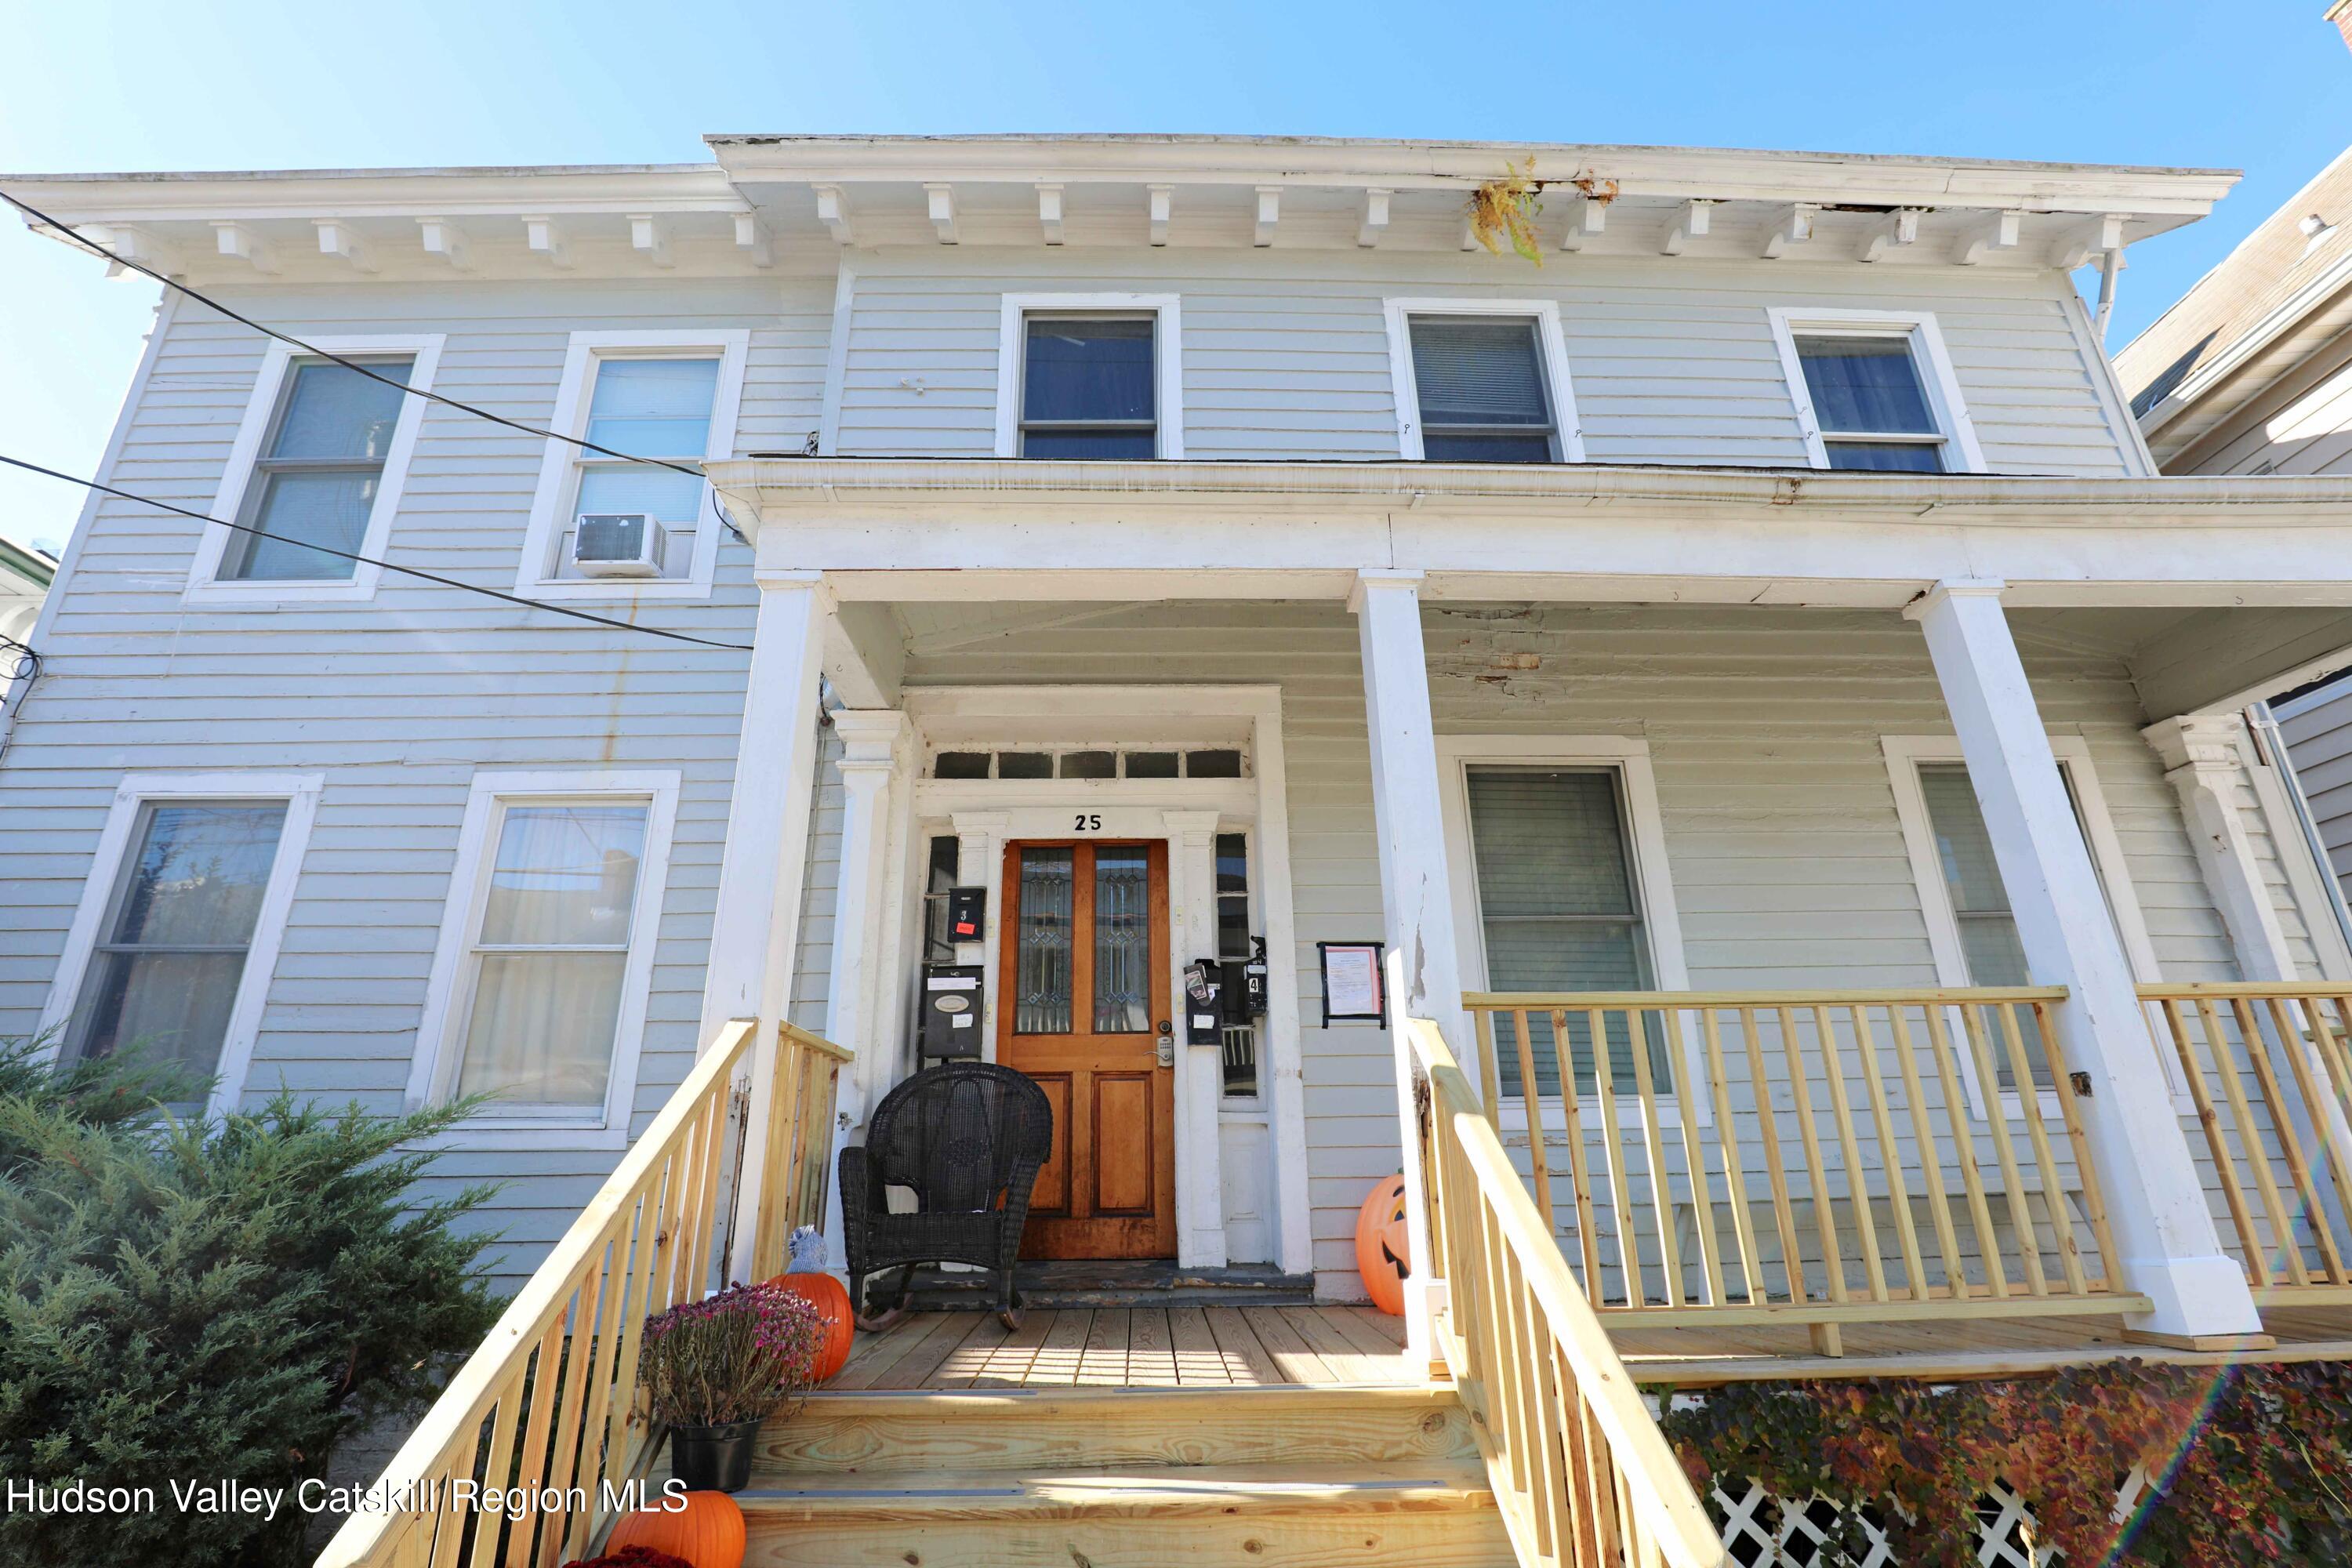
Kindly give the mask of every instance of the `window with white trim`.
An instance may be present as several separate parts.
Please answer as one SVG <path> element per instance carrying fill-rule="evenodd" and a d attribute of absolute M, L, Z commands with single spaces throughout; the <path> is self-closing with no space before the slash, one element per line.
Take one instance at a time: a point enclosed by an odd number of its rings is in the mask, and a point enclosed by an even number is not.
<path fill-rule="evenodd" d="M 1841 310 L 1799 311 L 1773 309 L 1769 315 L 1811 466 L 1833 470 L 1931 472 L 1983 472 L 1984 465 L 1936 319 L 1926 313 L 1888 315 Z"/>
<path fill-rule="evenodd" d="M 551 429 L 605 450 L 559 440 L 547 443 L 517 589 L 555 598 L 677 597 L 708 595 L 724 525 L 702 466 L 733 455 L 749 331 L 730 330 L 702 333 L 658 331 L 579 332 L 571 341 Z M 576 547 L 583 517 L 599 519 L 595 554 L 604 570 L 584 568 Z"/>
<path fill-rule="evenodd" d="M 423 418 L 425 399 L 414 395 L 431 388 L 443 342 L 439 334 L 318 338 L 313 353 L 274 341 L 266 351 L 211 511 L 223 521 L 206 527 L 199 541 L 184 595 L 192 604 L 230 605 L 303 599 L 362 600 L 372 597 L 381 569 L 369 563 L 383 553 Z"/>
<path fill-rule="evenodd" d="M 249 958 L 288 813 L 285 801 L 165 799 L 142 803 L 97 943 L 67 1054 L 75 1060 L 101 1059 L 129 1047 L 208 1076 L 217 1070 L 233 1006 Z"/>
<path fill-rule="evenodd" d="M 1940 984 L 1949 986 L 2009 987 L 2033 984 L 1997 858 L 1967 765 L 1951 742 L 1889 737 L 1885 742 L 1898 787 L 1898 807 L 1929 924 Z M 2095 797 L 2095 783 L 2079 737 L 2053 736 L 2058 772 L 2111 921 L 2138 981 L 2157 980 L 2153 953 L 2113 828 Z M 2041 1074 L 2044 1060 L 2038 1031 L 2021 1019 L 2021 1033 L 2032 1070 Z M 2014 1089 L 2014 1076 L 2003 1049 L 1993 1050 L 2000 1089 Z"/>
<path fill-rule="evenodd" d="M 236 522 L 260 533 L 235 532 L 223 552 L 218 578 L 236 581 L 330 581 L 352 579 L 357 563 L 343 555 L 360 553 L 406 397 L 403 388 L 415 366 L 414 356 L 355 359 L 383 381 L 332 361 L 304 356 L 293 362 Z M 344 553 L 328 554 L 313 544 Z"/>
<path fill-rule="evenodd" d="M 1621 774 L 1614 768 L 1470 763 L 1464 779 L 1486 986 L 1489 990 L 1547 993 L 1654 989 L 1654 968 L 1631 844 Z M 1559 1060 L 1549 1016 L 1530 1015 L 1530 1041 L 1539 1094 L 1559 1094 Z M 1570 1016 L 1568 1051 L 1580 1093 L 1591 1090 L 1597 1079 L 1589 1018 Z M 1623 1088 L 1635 1080 L 1626 1015 L 1612 1014 L 1609 1018 L 1612 1081 Z M 1516 1048 L 1502 1048 L 1496 1064 L 1506 1098 L 1517 1098 L 1521 1075 Z M 1664 1093 L 1675 1079 L 1663 1036 L 1648 1041 L 1654 1080 Z"/>
<path fill-rule="evenodd" d="M 434 977 L 438 1016 L 428 1019 L 431 1077 L 425 1099 L 488 1095 L 485 1125 L 623 1125 L 642 1026 L 676 798 L 675 774 L 654 775 L 488 775 L 477 781 Z"/>
<path fill-rule="evenodd" d="M 92 1060 L 131 1048 L 214 1079 L 211 1107 L 233 1106 L 241 1089 L 319 795 L 319 775 L 226 773 L 128 775 L 115 795 L 38 1028 L 65 1061 Z"/>
<path fill-rule="evenodd" d="M 1558 427 L 1546 382 L 1538 324 L 1534 318 L 1415 314 L 1408 318 L 1423 458 L 1430 461 L 1545 463 L 1560 460 Z"/>
<path fill-rule="evenodd" d="M 1936 472 L 1944 470 L 1943 449 L 1947 439 L 1932 410 L 1907 334 L 1879 334 L 1802 332 L 1796 334 L 1796 351 L 1830 468 Z"/>
<path fill-rule="evenodd" d="M 1105 314 L 1034 311 L 1024 316 L 1018 455 L 1030 458 L 1150 460 L 1158 452 L 1156 314 L 1147 311 Z"/>
<path fill-rule="evenodd" d="M 1548 299 L 1389 298 L 1383 303 L 1401 457 L 1408 460 L 1494 463 L 1582 461 L 1584 455 L 1558 302 Z"/>

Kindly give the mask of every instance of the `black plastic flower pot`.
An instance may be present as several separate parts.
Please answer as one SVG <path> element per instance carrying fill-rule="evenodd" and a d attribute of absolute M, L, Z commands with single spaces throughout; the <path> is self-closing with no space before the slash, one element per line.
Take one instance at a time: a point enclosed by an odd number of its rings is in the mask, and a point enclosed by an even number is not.
<path fill-rule="evenodd" d="M 757 1418 L 712 1426 L 673 1425 L 670 1428 L 673 1472 L 691 1489 L 736 1493 L 749 1485 L 757 1436 L 762 1423 Z"/>

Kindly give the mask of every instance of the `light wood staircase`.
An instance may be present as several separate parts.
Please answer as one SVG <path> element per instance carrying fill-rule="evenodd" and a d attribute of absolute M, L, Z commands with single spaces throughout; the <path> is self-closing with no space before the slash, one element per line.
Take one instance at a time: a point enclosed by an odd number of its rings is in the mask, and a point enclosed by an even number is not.
<path fill-rule="evenodd" d="M 1423 1568 L 1505 1568 L 1514 1557 L 1465 1410 L 1448 1386 L 1323 1386 L 1100 1388 L 821 1394 L 765 1432 L 751 1488 L 736 1496 L 750 1527 L 749 1565 L 834 1568 L 1094 1568 L 1181 1563 Z"/>

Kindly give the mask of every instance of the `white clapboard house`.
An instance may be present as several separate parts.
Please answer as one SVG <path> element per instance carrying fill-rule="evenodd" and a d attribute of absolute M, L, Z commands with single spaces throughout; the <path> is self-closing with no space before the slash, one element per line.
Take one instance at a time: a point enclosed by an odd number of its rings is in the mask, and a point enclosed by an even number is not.
<path fill-rule="evenodd" d="M 844 1376 L 771 1441 L 746 1509 L 773 1562 L 1099 1561 L 1140 1529 L 1303 1561 L 1410 1562 L 1718 1562 L 1755 1500 L 1694 1497 L 1627 1375 L 1684 1385 L 1858 1366 L 1932 1379 L 2130 1354 L 2342 1355 L 2352 1331 L 2347 963 L 2290 809 L 2245 749 L 2240 709 L 2352 641 L 2352 478 L 2159 474 L 2071 275 L 2203 215 L 2232 181 L 2215 171 L 1734 151 L 1215 137 L 738 137 L 678 165 L 16 177 L 5 187 L 86 241 L 184 281 L 301 347 L 167 290 L 99 478 L 215 521 L 100 498 L 75 529 L 0 761 L 0 1027 L 83 1054 L 155 1040 L 218 1075 L 217 1105 L 292 1089 L 386 1109 L 488 1092 L 438 1169 L 500 1182 L 511 1315 L 393 1463 L 396 1479 L 504 1465 L 623 1474 L 648 1451 L 627 1413 L 640 1310 L 779 1266 L 793 1225 L 841 1228 L 830 1170 L 928 1040 L 1028 1071 L 1056 1112 L 1030 1224 L 1027 1315 L 919 1310 L 866 1336 Z M 594 1510 L 499 1541 L 453 1510 L 355 1518 L 323 1562 L 562 1561 L 601 1528 Z M 1401 1170 L 1413 1268 L 1402 1320 L 1363 1307 L 1358 1207 Z M 1473 207 L 1532 156 L 1531 258 L 1484 245 Z M 1263 1005 L 1192 1002 L 1187 967 L 1213 961 L 1236 990 L 1263 942 Z M 530 1400 L 560 1363 L 584 1411 Z"/>

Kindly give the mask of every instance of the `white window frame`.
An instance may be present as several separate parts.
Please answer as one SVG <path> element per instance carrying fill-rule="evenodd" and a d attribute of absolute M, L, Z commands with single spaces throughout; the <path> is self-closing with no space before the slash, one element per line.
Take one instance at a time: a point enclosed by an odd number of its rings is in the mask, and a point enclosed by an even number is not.
<path fill-rule="evenodd" d="M 347 580 L 225 579 L 218 575 L 231 540 L 241 536 L 227 524 L 246 521 L 241 514 L 296 360 L 310 356 L 281 340 L 270 341 L 231 448 L 208 522 L 200 537 L 182 597 L 184 603 L 207 605 L 268 605 L 295 600 L 363 602 L 373 598 L 382 569 L 365 561 L 354 563 L 352 576 Z M 399 505 L 427 401 L 425 397 L 404 395 L 365 529 L 354 554 L 382 557 Z M 414 392 L 430 391 L 446 339 L 443 334 L 318 337 L 309 340 L 315 349 L 347 357 L 407 355 L 414 361 L 406 384 Z"/>
<path fill-rule="evenodd" d="M 1935 313 L 1769 306 L 1767 313 L 1811 467 L 1828 470 L 1832 465 L 1796 344 L 1798 336 L 1819 335 L 1899 338 L 1907 341 L 1923 391 L 1943 438 L 1940 444 L 1947 472 L 1981 473 L 1989 471 Z"/>
<path fill-rule="evenodd" d="M 1025 319 L 1031 314 L 1150 314 L 1156 319 L 1153 338 L 1155 395 L 1155 458 L 1178 461 L 1185 457 L 1181 295 L 1086 291 L 1082 293 L 1008 293 L 1001 296 L 993 455 L 999 458 L 1019 458 L 1019 429 L 1025 369 Z"/>
<path fill-rule="evenodd" d="M 1958 921 L 1943 873 L 1919 773 L 1920 763 L 1967 763 L 1958 738 L 1952 735 L 1887 735 L 1882 744 L 1913 880 L 1920 900 L 1939 987 L 1960 988 L 1971 986 Z M 2119 837 L 2116 831 L 2086 740 L 2078 734 L 2052 733 L 2048 738 L 2054 757 L 2065 773 L 2082 827 L 2136 984 L 2159 984 L 2160 968 Z M 2169 1053 L 2158 1047 L 2157 1053 L 2179 1110 L 2190 1109 L 2186 1087 Z M 1981 1120 L 1986 1100 L 1967 1052 L 1957 1053 L 1972 1107 Z M 2020 1111 L 2014 1089 L 2002 1091 L 2004 1107 L 2012 1120 Z M 2040 1096 L 2045 1116 L 2056 1116 L 2059 1109 L 2053 1093 Z"/>
<path fill-rule="evenodd" d="M 1383 300 L 1400 454 L 1405 461 L 1425 460 L 1410 332 L 1411 317 L 1419 316 L 1493 316 L 1531 318 L 1537 325 L 1547 388 L 1562 463 L 1584 462 L 1585 449 L 1557 300 L 1405 297 Z"/>
<path fill-rule="evenodd" d="M 1668 992 L 1690 990 L 1686 957 L 1648 743 L 1642 738 L 1608 735 L 1442 734 L 1433 738 L 1440 776 L 1441 807 L 1460 962 L 1467 990 L 1489 990 L 1483 924 L 1471 836 L 1466 774 L 1473 765 L 1605 769 L 1616 773 L 1629 831 L 1628 849 L 1656 990 Z M 1697 1042 L 1685 1026 L 1675 1089 L 1657 1100 L 1662 1123 L 1679 1127 L 1685 1086 L 1707 1082 Z M 1502 1127 L 1525 1131 L 1523 1098 L 1501 1106 Z M 1642 1111 L 1635 1097 L 1620 1095 L 1620 1125 L 1641 1126 Z M 1712 1108 L 1706 1094 L 1688 1097 L 1697 1107 L 1699 1125 L 1712 1125 Z M 1583 1116 L 1598 1116 L 1598 1092 L 1579 1098 Z M 1558 1106 L 1560 1097 L 1549 1096 L 1543 1103 Z"/>
<path fill-rule="evenodd" d="M 58 1032 L 46 1049 L 52 1058 L 64 1047 L 66 1033 L 87 984 L 102 925 L 115 901 L 143 807 L 152 803 L 188 800 L 280 804 L 287 807 L 280 836 L 224 1034 L 207 1114 L 232 1111 L 240 1102 L 323 783 L 323 774 L 222 772 L 199 773 L 126 773 L 115 792 L 38 1026 L 40 1033 Z"/>
<path fill-rule="evenodd" d="M 583 470 L 582 449 L 569 440 L 549 439 L 544 447 L 513 591 L 545 600 L 632 602 L 639 600 L 707 598 L 711 592 L 722 527 L 707 478 L 698 500 L 692 552 L 685 576 L 640 579 L 559 577 L 554 551 L 571 520 Z M 607 359 L 711 357 L 719 362 L 703 461 L 725 461 L 735 455 L 750 335 L 748 329 L 575 331 L 571 333 L 549 429 L 559 437 L 584 439 L 597 367 Z"/>
<path fill-rule="evenodd" d="M 476 1148 L 622 1148 L 627 1143 L 681 780 L 678 771 L 478 771 L 471 784 L 412 1062 L 406 1101 L 413 1109 L 447 1100 L 461 1063 L 473 991 L 471 949 L 487 905 L 493 859 L 508 807 L 602 797 L 641 798 L 647 802 L 646 837 L 630 928 L 605 1103 L 574 1117 L 545 1114 L 500 1116 L 495 1100 L 448 1135 L 452 1142 Z"/>

